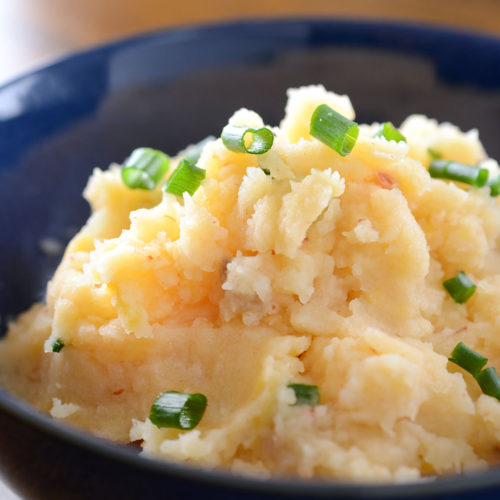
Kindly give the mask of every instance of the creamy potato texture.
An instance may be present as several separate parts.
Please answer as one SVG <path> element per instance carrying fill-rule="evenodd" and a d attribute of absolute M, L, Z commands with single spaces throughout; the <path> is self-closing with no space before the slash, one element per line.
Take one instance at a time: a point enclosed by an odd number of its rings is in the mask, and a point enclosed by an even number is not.
<path fill-rule="evenodd" d="M 473 377 L 447 359 L 459 340 L 489 359 L 489 365 L 500 369 L 500 215 L 497 201 L 486 188 L 472 188 L 429 177 L 429 147 L 444 158 L 499 171 L 496 161 L 487 158 L 475 130 L 464 133 L 452 125 L 413 115 L 399 127 L 408 142 L 396 142 L 373 136 L 378 125 L 361 125 L 359 138 L 351 154 L 344 157 L 309 135 L 310 118 L 317 105 L 326 104 L 349 118 L 355 117 L 350 101 L 317 85 L 289 90 L 285 116 L 275 135 L 273 149 L 262 155 L 231 152 L 219 139 L 206 143 L 197 166 L 206 169 L 206 178 L 194 195 L 181 198 L 163 192 L 161 185 L 151 191 L 129 189 L 122 183 L 119 166 L 95 170 L 84 193 L 92 208 L 91 218 L 71 242 L 47 290 L 46 304 L 37 304 L 13 323 L 0 346 L 1 385 L 43 410 L 101 436 L 121 442 L 141 440 L 146 454 L 250 474 L 348 478 L 358 480 L 410 480 L 425 475 L 454 473 L 487 466 L 500 459 L 500 401 L 482 393 Z M 205 394 L 209 404 L 200 425 L 189 431 L 155 427 L 147 418 L 156 395 L 168 390 Z M 441 284 L 463 269 L 478 287 L 466 304 L 456 304 Z M 289 382 L 318 385 L 322 402 L 317 406 L 296 405 Z M 229 123 L 257 128 L 265 125 L 256 113 L 243 109 L 236 112 Z M 51 344 L 59 337 L 66 344 L 60 353 L 51 352 Z"/>

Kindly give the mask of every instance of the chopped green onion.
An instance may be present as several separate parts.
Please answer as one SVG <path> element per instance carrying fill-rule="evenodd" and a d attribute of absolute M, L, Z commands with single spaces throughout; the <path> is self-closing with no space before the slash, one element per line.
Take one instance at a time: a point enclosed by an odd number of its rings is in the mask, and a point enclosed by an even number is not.
<path fill-rule="evenodd" d="M 463 271 L 460 271 L 456 276 L 447 280 L 443 281 L 443 286 L 448 292 L 455 302 L 462 304 L 469 300 L 476 290 L 477 287 Z"/>
<path fill-rule="evenodd" d="M 124 165 L 126 167 L 135 167 L 147 173 L 153 180 L 157 182 L 161 179 L 168 169 L 169 165 L 169 159 L 163 152 L 149 148 L 139 148 L 134 150 L 130 156 L 126 161 Z"/>
<path fill-rule="evenodd" d="M 500 378 L 494 367 L 482 368 L 487 364 L 488 359 L 469 348 L 463 342 L 459 342 L 452 352 L 449 361 L 458 365 L 473 375 L 481 388 L 484 394 L 500 400 Z"/>
<path fill-rule="evenodd" d="M 186 192 L 192 195 L 199 187 L 206 174 L 205 170 L 197 167 L 187 160 L 184 159 L 180 161 L 178 166 L 166 183 L 165 188 L 166 192 L 181 196 Z"/>
<path fill-rule="evenodd" d="M 195 165 L 198 161 L 201 155 L 203 149 L 206 144 L 217 139 L 213 136 L 209 136 L 189 148 L 188 147 L 189 154 L 184 155 L 184 159 Z"/>
<path fill-rule="evenodd" d="M 488 367 L 476 375 L 476 379 L 480 386 L 484 394 L 488 395 L 497 399 L 500 400 L 500 379 L 495 368 L 493 367 Z"/>
<path fill-rule="evenodd" d="M 498 196 L 500 193 L 500 175 L 497 175 L 490 179 L 488 179 L 487 185 L 490 189 L 490 194 L 493 198 L 494 197 Z"/>
<path fill-rule="evenodd" d="M 121 172 L 122 179 L 124 183 L 128 188 L 133 189 L 153 190 L 156 186 L 156 184 L 152 178 L 145 172 L 135 167 L 124 167 Z"/>
<path fill-rule="evenodd" d="M 405 136 L 398 131 L 390 122 L 385 122 L 381 124 L 381 125 L 379 130 L 375 133 L 374 137 L 383 137 L 389 141 L 401 142 L 406 142 Z"/>
<path fill-rule="evenodd" d="M 342 156 L 348 155 L 352 150 L 357 140 L 359 133 L 359 128 L 356 122 L 350 120 L 337 112 L 324 103 L 316 108 L 312 116 L 310 126 L 310 134 L 314 137 L 333 149 Z"/>
<path fill-rule="evenodd" d="M 274 134 L 270 129 L 266 128 L 255 129 L 244 126 L 238 126 L 228 125 L 224 127 L 221 135 L 222 141 L 226 148 L 234 152 L 244 152 L 252 154 L 261 154 L 265 153 L 271 149 L 274 139 Z"/>
<path fill-rule="evenodd" d="M 475 187 L 482 187 L 487 183 L 489 172 L 487 168 L 480 168 L 455 162 L 442 160 L 432 160 L 429 166 L 429 172 L 432 177 L 457 181 L 468 184 Z"/>
<path fill-rule="evenodd" d="M 270 170 L 266 168 L 262 168 L 262 171 L 266 174 L 264 175 L 270 176 L 271 174 Z"/>
<path fill-rule="evenodd" d="M 61 338 L 59 338 L 55 341 L 53 342 L 52 347 L 52 352 L 59 353 L 65 345 L 65 344 Z"/>
<path fill-rule="evenodd" d="M 295 406 L 302 405 L 306 405 L 315 406 L 320 403 L 320 395 L 318 386 L 313 385 L 301 384 L 296 384 L 292 383 L 287 385 L 287 387 L 293 390 L 295 394 L 296 399 Z"/>
<path fill-rule="evenodd" d="M 168 391 L 160 394 L 154 402 L 151 408 L 149 417 L 152 423 L 160 428 L 162 427 L 175 428 L 185 430 L 190 430 L 197 426 L 204 414 L 207 404 L 207 397 L 200 393 L 192 394 L 186 394 L 175 391 Z"/>
<path fill-rule="evenodd" d="M 484 357 L 468 347 L 463 342 L 459 342 L 451 353 L 449 360 L 467 371 L 475 377 L 479 374 L 486 364 L 488 360 Z"/>
<path fill-rule="evenodd" d="M 161 180 L 168 170 L 169 166 L 169 159 L 163 152 L 150 148 L 139 148 L 134 150 L 130 156 L 125 162 L 121 172 L 122 179 L 125 185 L 131 189 L 141 189 L 150 190 L 154 189 Z"/>
<path fill-rule="evenodd" d="M 427 152 L 433 161 L 434 160 L 440 159 L 442 158 L 442 154 L 430 147 L 428 149 L 427 147 Z"/>

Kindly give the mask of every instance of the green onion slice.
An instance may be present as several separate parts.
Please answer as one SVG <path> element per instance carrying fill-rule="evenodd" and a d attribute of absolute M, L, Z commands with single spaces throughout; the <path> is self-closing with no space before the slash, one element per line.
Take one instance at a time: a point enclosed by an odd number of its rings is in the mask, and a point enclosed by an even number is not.
<path fill-rule="evenodd" d="M 488 360 L 484 357 L 468 347 L 463 342 L 459 342 L 455 347 L 450 356 L 449 361 L 456 364 L 467 371 L 475 377 L 479 374 L 486 364 Z"/>
<path fill-rule="evenodd" d="M 203 149 L 206 144 L 215 140 L 216 138 L 213 136 L 209 136 L 189 148 L 190 153 L 185 155 L 184 159 L 195 165 L 198 161 L 201 155 Z"/>
<path fill-rule="evenodd" d="M 124 184 L 131 189 L 141 189 L 150 190 L 154 189 L 161 180 L 168 170 L 170 162 L 168 157 L 160 151 L 149 148 L 139 148 L 134 150 L 124 164 L 121 173 Z"/>
<path fill-rule="evenodd" d="M 183 193 L 186 192 L 193 195 L 200 186 L 202 181 L 206 175 L 206 170 L 197 167 L 192 163 L 185 159 L 180 161 L 178 166 L 166 183 L 165 188 L 166 192 L 182 197 Z"/>
<path fill-rule="evenodd" d="M 442 160 L 432 160 L 429 166 L 429 172 L 431 177 L 452 180 L 468 184 L 475 187 L 483 187 L 487 183 L 489 172 L 487 168 L 480 168 L 455 162 Z"/>
<path fill-rule="evenodd" d="M 253 154 L 261 154 L 265 153 L 271 149 L 274 139 L 274 135 L 270 129 L 266 128 L 255 129 L 244 126 L 238 126 L 228 125 L 224 127 L 221 135 L 222 141 L 226 148 L 234 152 L 243 152 Z"/>
<path fill-rule="evenodd" d="M 52 352 L 58 353 L 62 350 L 65 345 L 65 344 L 61 338 L 59 338 L 55 340 L 52 345 Z"/>
<path fill-rule="evenodd" d="M 463 342 L 459 342 L 452 352 L 449 360 L 463 368 L 474 376 L 484 394 L 500 400 L 500 378 L 494 367 L 483 368 L 489 360 L 466 346 Z"/>
<path fill-rule="evenodd" d="M 500 175 L 497 175 L 489 179 L 486 185 L 490 188 L 490 194 L 493 198 L 494 197 L 498 196 L 500 193 Z"/>
<path fill-rule="evenodd" d="M 201 420 L 204 414 L 207 404 L 207 397 L 200 393 L 192 394 L 187 394 L 174 391 L 168 391 L 160 394 L 154 402 L 151 408 L 149 417 L 152 423 L 160 428 L 162 427 L 175 428 L 185 430 L 189 430 L 195 428 Z"/>
<path fill-rule="evenodd" d="M 292 383 L 287 385 L 287 387 L 293 390 L 297 399 L 294 406 L 303 405 L 317 406 L 320 402 L 320 395 L 318 386 L 315 385 L 299 384 Z"/>
<path fill-rule="evenodd" d="M 333 149 L 342 156 L 348 155 L 352 150 L 357 140 L 359 133 L 359 128 L 356 122 L 350 120 L 337 112 L 324 103 L 316 108 L 312 116 L 310 126 L 310 134 L 314 137 Z"/>
<path fill-rule="evenodd" d="M 443 281 L 443 286 L 448 292 L 455 302 L 462 304 L 469 300 L 476 290 L 476 286 L 466 274 L 462 270 L 456 276 L 447 280 Z"/>
<path fill-rule="evenodd" d="M 427 152 L 432 159 L 433 160 L 441 159 L 443 155 L 436 150 L 430 147 L 428 149 L 427 147 Z"/>
<path fill-rule="evenodd" d="M 391 122 L 385 122 L 381 124 L 379 130 L 375 133 L 374 137 L 383 137 L 389 141 L 401 142 L 406 142 L 405 136 L 399 132 L 399 130 L 394 127 Z"/>
<path fill-rule="evenodd" d="M 126 167 L 121 170 L 122 179 L 124 183 L 128 188 L 133 189 L 153 190 L 156 186 L 156 182 L 145 172 L 135 167 Z"/>
<path fill-rule="evenodd" d="M 476 375 L 476 379 L 480 386 L 484 394 L 488 395 L 497 399 L 500 400 L 500 378 L 495 368 L 493 367 L 488 367 Z"/>

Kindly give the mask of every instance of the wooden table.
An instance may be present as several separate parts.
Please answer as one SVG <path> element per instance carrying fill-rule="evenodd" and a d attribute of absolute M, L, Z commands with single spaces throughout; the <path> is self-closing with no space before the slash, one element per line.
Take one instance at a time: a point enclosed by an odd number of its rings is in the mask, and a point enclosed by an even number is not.
<path fill-rule="evenodd" d="M 357 0 L 252 0 L 247 2 L 231 0 L 189 0 L 182 2 L 164 0 L 0 0 L 0 81 L 4 81 L 36 66 L 48 62 L 68 53 L 115 38 L 143 31 L 190 23 L 212 22 L 237 18 L 256 18 L 270 16 L 332 16 L 374 18 L 381 18 L 442 24 L 500 35 L 500 0 Z"/>

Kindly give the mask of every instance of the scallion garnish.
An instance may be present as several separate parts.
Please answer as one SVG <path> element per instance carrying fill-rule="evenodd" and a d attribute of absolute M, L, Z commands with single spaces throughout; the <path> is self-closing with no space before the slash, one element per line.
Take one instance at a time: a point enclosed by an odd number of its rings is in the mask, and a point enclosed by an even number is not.
<path fill-rule="evenodd" d="M 265 153 L 271 149 L 274 139 L 274 134 L 270 129 L 266 128 L 255 129 L 244 126 L 238 126 L 228 125 L 224 127 L 221 135 L 222 141 L 226 148 L 234 152 L 243 152 L 253 154 L 261 154 Z"/>
<path fill-rule="evenodd" d="M 488 359 L 484 357 L 468 347 L 463 342 L 459 342 L 450 355 L 449 361 L 454 363 L 461 367 L 476 377 L 481 371 L 487 363 Z"/>
<path fill-rule="evenodd" d="M 488 359 L 469 348 L 463 342 L 459 342 L 451 353 L 449 360 L 472 374 L 485 394 L 500 400 L 500 378 L 494 367 L 482 368 L 487 364 Z"/>
<path fill-rule="evenodd" d="M 215 136 L 209 136 L 189 148 L 190 153 L 185 155 L 184 159 L 195 165 L 198 161 L 201 155 L 204 146 L 211 141 L 215 140 Z"/>
<path fill-rule="evenodd" d="M 58 338 L 53 342 L 52 347 L 52 352 L 58 353 L 62 350 L 65 345 L 65 344 L 61 338 Z"/>
<path fill-rule="evenodd" d="M 169 159 L 165 154 L 160 151 L 149 148 L 139 148 L 134 150 L 130 156 L 125 162 L 121 172 L 122 179 L 125 185 L 131 189 L 141 189 L 150 190 L 154 189 L 169 169 Z"/>
<path fill-rule="evenodd" d="M 296 400 L 294 406 L 303 405 L 317 406 L 320 402 L 320 395 L 318 386 L 312 385 L 291 383 L 286 386 L 293 390 L 295 394 Z"/>
<path fill-rule="evenodd" d="M 124 167 L 121 172 L 122 179 L 124 183 L 128 188 L 132 189 L 136 189 L 153 190 L 156 186 L 156 182 L 145 172 L 135 167 Z"/>
<path fill-rule="evenodd" d="M 480 168 L 455 162 L 442 160 L 432 160 L 428 168 L 431 177 L 456 181 L 468 184 L 475 187 L 482 187 L 487 183 L 489 172 L 487 168 Z"/>
<path fill-rule="evenodd" d="M 443 281 L 443 286 L 448 292 L 455 302 L 462 304 L 469 300 L 476 290 L 476 286 L 468 276 L 461 270 L 456 276 L 447 280 Z"/>
<path fill-rule="evenodd" d="M 163 427 L 174 428 L 185 430 L 190 430 L 197 426 L 204 414 L 207 404 L 207 397 L 200 393 L 192 394 L 187 394 L 174 391 L 168 391 L 160 394 L 154 402 L 151 408 L 149 417 L 151 422 L 159 428 Z"/>
<path fill-rule="evenodd" d="M 394 127 L 391 122 L 385 122 L 381 124 L 381 125 L 378 131 L 374 135 L 374 137 L 383 137 L 389 141 L 401 142 L 406 142 L 405 136 L 399 132 L 399 130 Z"/>
<path fill-rule="evenodd" d="M 487 185 L 490 189 L 490 196 L 495 197 L 499 195 L 500 193 L 500 175 L 497 174 L 497 175 L 488 180 Z"/>
<path fill-rule="evenodd" d="M 500 400 L 500 379 L 496 370 L 494 367 L 488 367 L 479 373 L 475 377 L 481 388 L 484 394 L 495 398 Z"/>
<path fill-rule="evenodd" d="M 432 159 L 433 160 L 441 159 L 442 158 L 442 154 L 430 147 L 426 149 L 429 155 Z"/>
<path fill-rule="evenodd" d="M 185 191 L 191 195 L 200 187 L 201 181 L 206 177 L 206 170 L 197 167 L 192 163 L 185 159 L 180 161 L 178 166 L 166 183 L 165 187 L 165 191 L 181 197 Z"/>
<path fill-rule="evenodd" d="M 337 112 L 324 103 L 316 108 L 312 116 L 310 126 L 310 134 L 314 137 L 333 149 L 342 156 L 346 156 L 351 152 L 357 140 L 359 133 L 359 128 L 356 122 L 350 120 Z"/>

